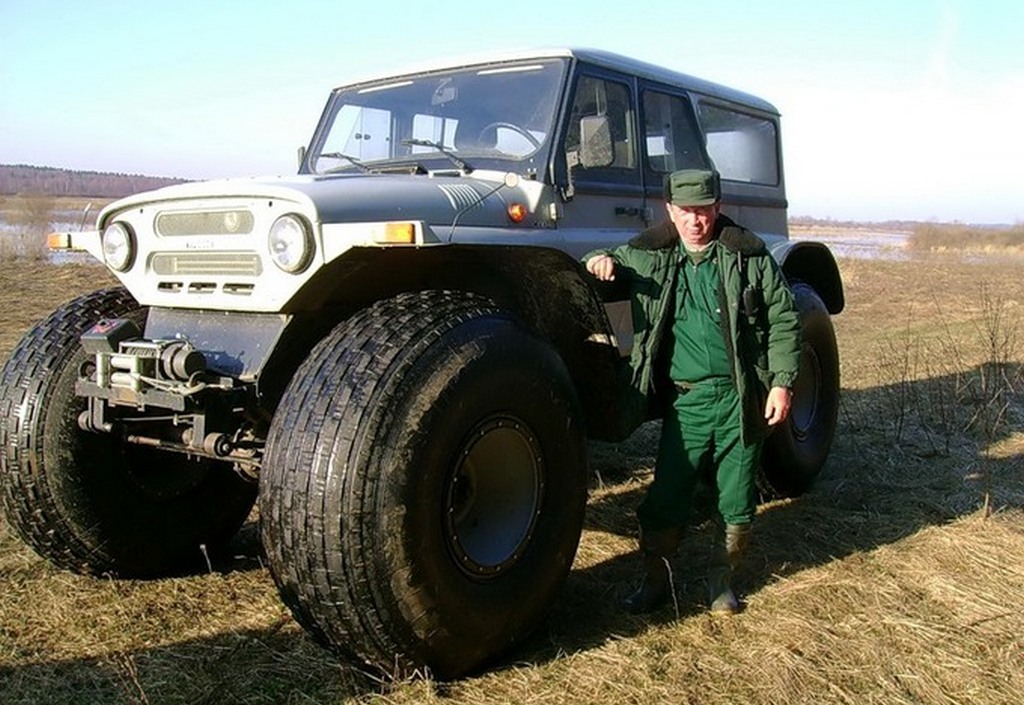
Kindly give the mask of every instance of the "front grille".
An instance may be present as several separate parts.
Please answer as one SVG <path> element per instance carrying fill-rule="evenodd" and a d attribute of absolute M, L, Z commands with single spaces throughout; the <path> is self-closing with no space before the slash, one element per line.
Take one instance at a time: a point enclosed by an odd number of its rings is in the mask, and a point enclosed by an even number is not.
<path fill-rule="evenodd" d="M 155 253 L 151 259 L 152 270 L 157 274 L 164 276 L 185 276 L 192 275 L 215 276 L 259 276 L 262 272 L 262 263 L 258 254 L 248 253 L 201 252 L 203 253 Z"/>
<path fill-rule="evenodd" d="M 156 217 L 156 232 L 162 236 L 221 235 L 247 234 L 253 231 L 254 217 L 250 211 L 242 209 L 229 210 L 182 212 L 163 212 Z"/>

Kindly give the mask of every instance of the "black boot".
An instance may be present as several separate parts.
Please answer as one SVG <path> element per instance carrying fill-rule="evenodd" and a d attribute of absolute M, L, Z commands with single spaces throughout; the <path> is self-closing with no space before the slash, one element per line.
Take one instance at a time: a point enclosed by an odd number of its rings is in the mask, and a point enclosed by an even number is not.
<path fill-rule="evenodd" d="M 640 538 L 640 547 L 643 559 L 645 574 L 640 587 L 623 601 L 623 608 L 634 615 L 652 611 L 666 602 L 673 592 L 673 584 L 670 560 L 675 553 L 681 536 L 681 531 L 678 527 L 653 532 L 641 531 Z"/>
<path fill-rule="evenodd" d="M 718 524 L 716 528 L 715 538 L 708 571 L 708 579 L 710 610 L 715 613 L 736 614 L 742 608 L 731 586 L 733 577 L 749 539 L 750 524 L 734 524 L 724 525 Z"/>

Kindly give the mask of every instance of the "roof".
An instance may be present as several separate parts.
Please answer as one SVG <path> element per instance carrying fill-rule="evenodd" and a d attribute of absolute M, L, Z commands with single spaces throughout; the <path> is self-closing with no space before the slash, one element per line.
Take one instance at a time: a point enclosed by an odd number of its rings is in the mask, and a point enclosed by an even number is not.
<path fill-rule="evenodd" d="M 397 77 L 479 64 L 491 64 L 535 59 L 560 58 L 573 58 L 648 80 L 682 86 L 688 90 L 738 103 L 774 114 L 779 113 L 773 104 L 757 96 L 710 81 L 611 52 L 587 48 L 554 47 L 542 49 L 523 49 L 453 57 L 414 64 L 403 69 L 375 75 L 344 85 L 357 85 Z"/>

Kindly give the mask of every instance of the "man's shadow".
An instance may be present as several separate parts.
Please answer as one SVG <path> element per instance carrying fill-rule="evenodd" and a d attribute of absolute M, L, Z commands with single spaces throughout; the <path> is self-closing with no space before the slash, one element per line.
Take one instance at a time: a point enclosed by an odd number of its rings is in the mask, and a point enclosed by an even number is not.
<path fill-rule="evenodd" d="M 936 408 L 935 392 L 963 381 L 941 378 L 899 383 L 900 389 L 885 387 L 843 391 L 838 429 L 831 453 L 813 488 L 800 497 L 762 502 L 753 528 L 752 539 L 735 581 L 739 593 L 750 596 L 775 581 L 847 556 L 897 542 L 929 526 L 945 524 L 989 506 L 997 508 L 1024 507 L 1024 454 L 1017 452 L 997 458 L 986 451 L 1008 437 L 1024 420 L 1024 376 L 1020 365 L 1010 365 L 1002 373 L 1017 383 L 1003 403 L 1001 422 L 988 426 L 968 423 L 990 399 L 962 399 L 960 404 L 975 406 L 955 412 Z M 628 551 L 573 571 L 545 627 L 515 656 L 530 663 L 599 646 L 610 638 L 639 634 L 654 625 L 690 617 L 707 611 L 705 575 L 714 527 L 714 493 L 705 485 L 697 492 L 692 519 L 673 564 L 677 600 L 643 617 L 626 614 L 618 603 L 639 584 L 643 569 L 636 548 L 635 509 L 644 495 L 657 447 L 658 423 L 648 423 L 623 444 L 592 444 L 592 489 L 613 484 L 623 491 L 599 493 L 588 505 L 584 548 L 590 534 L 611 534 L 629 538 Z M 892 407 L 914 399 L 922 400 L 920 409 Z"/>

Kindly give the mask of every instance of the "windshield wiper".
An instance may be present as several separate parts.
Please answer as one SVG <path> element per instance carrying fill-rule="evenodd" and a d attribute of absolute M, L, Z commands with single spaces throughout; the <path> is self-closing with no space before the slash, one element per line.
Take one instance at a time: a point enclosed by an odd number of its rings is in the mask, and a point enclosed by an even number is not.
<path fill-rule="evenodd" d="M 468 174 L 472 172 L 473 168 L 466 162 L 451 152 L 441 144 L 435 141 L 411 138 L 402 140 L 401 144 L 409 146 L 416 146 L 431 147 L 447 157 L 462 171 Z"/>
<path fill-rule="evenodd" d="M 374 173 L 374 170 L 358 159 L 352 156 L 339 152 L 325 152 L 320 154 L 318 158 L 324 158 L 341 159 L 346 160 L 365 173 Z M 326 170 L 328 172 L 335 170 Z"/>

